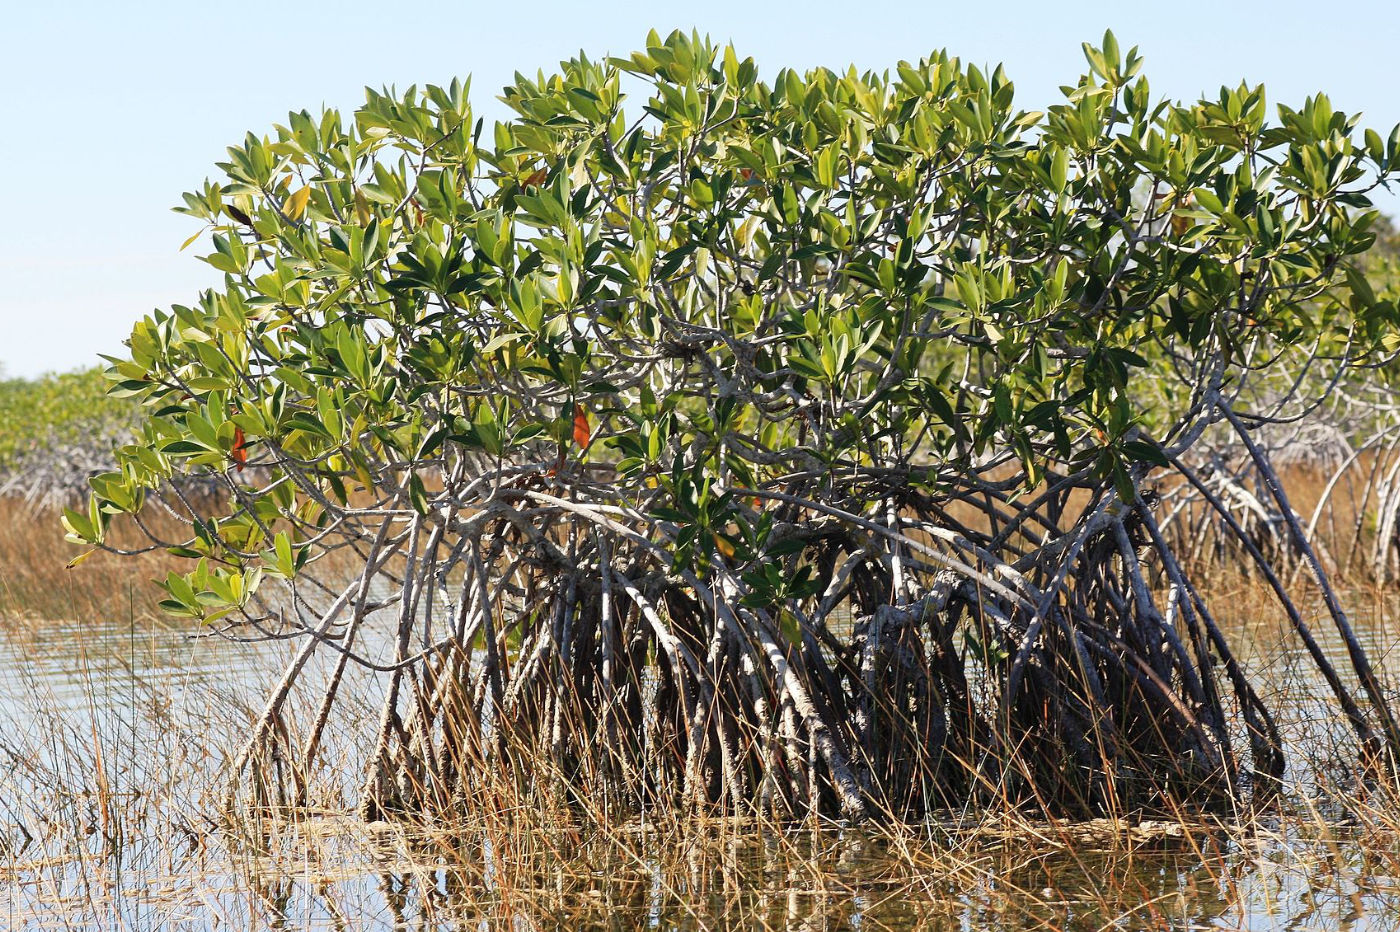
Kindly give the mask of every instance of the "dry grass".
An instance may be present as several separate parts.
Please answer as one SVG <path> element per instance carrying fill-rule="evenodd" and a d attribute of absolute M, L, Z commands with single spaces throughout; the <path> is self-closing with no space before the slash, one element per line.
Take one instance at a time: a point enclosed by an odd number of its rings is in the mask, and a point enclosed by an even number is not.
<path fill-rule="evenodd" d="M 62 568 L 75 554 L 51 519 L 0 500 L 0 656 L 32 659 L 0 681 L 0 714 L 18 723 L 0 738 L 0 927 L 20 929 L 549 928 L 942 929 L 1285 928 L 1400 927 L 1400 806 L 1359 779 L 1346 729 L 1293 645 L 1293 635 L 1257 577 L 1215 575 L 1211 593 L 1267 703 L 1282 710 L 1292 758 L 1286 794 L 1270 809 L 1208 824 L 1188 811 L 1172 822 L 1033 822 L 1009 813 L 947 813 L 921 824 L 852 829 L 830 824 L 687 818 L 666 811 L 622 817 L 531 791 L 551 763 L 541 759 L 536 773 L 484 775 L 456 814 L 427 824 L 363 822 L 350 816 L 360 766 L 353 746 L 311 778 L 308 807 L 274 811 L 224 810 L 225 769 L 263 692 L 256 676 L 182 683 L 179 668 L 157 669 L 135 650 L 111 680 L 83 674 L 98 659 L 44 637 L 54 619 L 121 617 L 138 628 L 156 611 L 151 579 L 176 562 L 158 553 L 127 561 L 98 553 L 74 571 Z M 1377 663 L 1395 677 L 1397 594 L 1389 590 L 1353 589 L 1348 600 Z M 70 660 L 81 686 L 77 697 L 55 698 L 41 668 L 46 652 Z M 368 676 L 358 700 L 368 715 L 377 698 Z M 327 739 L 347 744 L 351 731 Z"/>
<path fill-rule="evenodd" d="M 86 551 L 65 541 L 58 510 L 31 506 L 15 498 L 0 497 L 0 620 L 21 618 L 58 619 L 100 618 L 115 615 L 148 619 L 158 615 L 159 591 L 151 582 L 182 562 L 160 551 L 127 558 L 99 550 L 72 568 L 67 565 Z M 140 539 L 135 528 L 114 522 L 112 541 L 117 546 L 137 546 Z"/>
<path fill-rule="evenodd" d="M 217 769 L 191 769 L 137 793 L 133 775 L 104 762 L 111 738 L 98 723 L 93 743 L 52 722 L 63 736 L 61 769 L 29 761 L 29 804 L 50 807 L 43 833 L 0 852 L 0 922 L 14 928 L 430 929 L 447 928 L 903 929 L 1332 928 L 1359 917 L 1368 929 L 1394 929 L 1400 903 L 1400 825 L 1389 807 L 1360 808 L 1348 826 L 1299 798 L 1261 818 L 1231 823 L 1032 822 L 1009 816 L 959 819 L 855 831 L 834 826 L 726 820 L 613 821 L 572 806 L 526 803 L 516 782 L 497 780 L 461 818 L 429 824 L 361 822 L 331 808 L 241 814 L 217 826 L 205 819 L 217 791 Z M 174 724 L 159 747 L 199 740 L 217 751 L 218 733 L 184 733 Z"/>

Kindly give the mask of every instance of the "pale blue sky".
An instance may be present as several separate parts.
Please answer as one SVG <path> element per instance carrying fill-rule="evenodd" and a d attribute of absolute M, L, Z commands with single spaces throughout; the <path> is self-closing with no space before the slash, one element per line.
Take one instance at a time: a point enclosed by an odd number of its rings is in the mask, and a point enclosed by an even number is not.
<path fill-rule="evenodd" d="M 118 353 L 132 321 L 158 306 L 187 302 L 215 279 L 212 270 L 178 247 L 198 226 L 168 209 L 213 172 L 213 162 L 248 130 L 262 133 L 291 109 L 354 108 L 365 85 L 440 83 L 471 72 L 477 108 L 489 116 L 501 113 L 493 98 L 514 72 L 548 68 L 582 48 L 592 56 L 639 47 L 648 29 L 697 28 L 754 56 L 766 76 L 783 66 L 886 67 L 942 47 L 977 63 L 1005 63 L 1025 109 L 1041 109 L 1083 70 L 1079 45 L 1112 27 L 1124 46 L 1140 45 L 1155 92 L 1181 99 L 1246 79 L 1265 82 L 1271 102 L 1298 103 L 1309 93 L 1324 89 L 1340 109 L 1365 111 L 1365 122 L 1387 133 L 1400 119 L 1400 3 L 1362 0 L 1335 7 L 1311 2 L 1044 3 L 888 2 L 881 0 L 783 2 L 623 3 L 599 0 L 474 3 L 302 2 L 12 2 L 0 13 L 0 218 L 0 365 L 11 375 L 27 376 L 94 363 L 99 352 Z M 1400 199 L 1387 196 L 1381 206 L 1395 214 Z"/>

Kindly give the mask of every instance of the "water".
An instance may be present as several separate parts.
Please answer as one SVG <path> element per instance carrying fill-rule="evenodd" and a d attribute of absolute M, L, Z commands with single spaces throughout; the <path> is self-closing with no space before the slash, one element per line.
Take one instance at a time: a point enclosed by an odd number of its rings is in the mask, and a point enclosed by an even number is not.
<path fill-rule="evenodd" d="M 216 637 L 209 637 L 177 625 L 99 620 L 90 622 L 50 621 L 0 629 L 0 714 L 12 713 L 28 705 L 32 689 L 42 689 L 49 706 L 67 709 L 88 707 L 92 698 L 107 698 L 107 711 L 120 714 L 136 696 L 157 687 L 173 701 L 184 703 L 192 692 L 207 687 L 221 688 L 261 684 L 263 668 L 270 669 L 276 659 L 264 646 L 243 644 Z"/>
<path fill-rule="evenodd" d="M 987 827 L 924 826 L 899 839 L 851 830 L 760 832 L 720 824 L 683 839 L 645 833 L 611 838 L 546 827 L 532 837 L 362 823 L 327 809 L 264 827 L 260 838 L 238 840 L 217 823 L 227 761 L 294 644 L 234 644 L 156 623 L 48 623 L 0 624 L 0 929 L 547 929 L 721 928 L 884 929 L 1400 929 L 1400 842 L 1395 833 L 1354 824 L 1318 794 L 1323 783 L 1346 779 L 1308 767 L 1309 749 L 1336 740 L 1335 727 L 1305 662 L 1277 632 L 1255 634 L 1249 656 L 1257 678 L 1293 692 L 1283 708 L 1300 766 L 1286 807 L 1243 831 L 1163 824 Z M 1368 634 L 1379 657 L 1388 657 L 1390 631 L 1372 626 Z"/>

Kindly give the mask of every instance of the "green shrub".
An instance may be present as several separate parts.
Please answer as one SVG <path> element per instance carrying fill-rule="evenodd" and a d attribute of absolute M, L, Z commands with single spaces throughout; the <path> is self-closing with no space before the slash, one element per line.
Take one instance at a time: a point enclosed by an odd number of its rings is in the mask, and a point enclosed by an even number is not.
<path fill-rule="evenodd" d="M 46 469 L 46 458 L 62 448 L 92 444 L 105 455 L 118 434 L 134 425 L 138 409 L 133 402 L 107 395 L 109 384 L 98 367 L 79 371 L 46 375 L 32 380 L 18 379 L 0 380 L 0 476 L 9 473 L 21 466 L 30 469 Z"/>

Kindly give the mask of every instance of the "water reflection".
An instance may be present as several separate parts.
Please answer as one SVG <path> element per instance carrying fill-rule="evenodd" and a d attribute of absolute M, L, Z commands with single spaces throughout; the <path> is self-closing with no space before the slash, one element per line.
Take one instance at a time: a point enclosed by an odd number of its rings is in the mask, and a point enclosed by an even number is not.
<path fill-rule="evenodd" d="M 272 645 L 248 645 L 208 636 L 192 628 L 155 621 L 98 620 L 0 623 L 0 713 L 16 721 L 33 702 L 34 690 L 42 691 L 50 708 L 87 710 L 95 700 L 106 711 L 121 713 L 142 695 L 157 690 L 170 702 L 183 705 L 194 690 L 263 686 L 284 653 Z"/>
<path fill-rule="evenodd" d="M 638 929 L 1045 929 L 1096 930 L 1115 928 L 1394 929 L 1400 902 L 1393 881 L 1366 870 L 1357 847 L 1339 861 L 1276 839 L 1266 852 L 1179 843 L 1116 854 L 1036 855 L 993 843 L 971 860 L 934 849 L 912 864 L 874 839 L 831 834 L 809 841 L 734 841 L 691 851 L 677 863 L 674 851 L 641 862 L 580 851 L 577 859 L 534 874 L 514 873 L 510 888 L 483 893 L 481 864 L 462 851 L 454 860 L 435 848 L 434 862 L 387 871 L 354 861 L 364 874 L 341 868 L 347 876 L 299 874 L 266 864 L 246 874 L 246 889 L 257 894 L 254 902 L 234 884 L 225 890 L 205 889 L 201 894 L 205 915 L 236 927 L 394 929 L 482 928 L 612 930 Z M 306 862 L 308 851 L 288 850 L 284 855 Z M 181 928 L 205 928 L 192 919 Z"/>
<path fill-rule="evenodd" d="M 1024 929 L 1400 929 L 1400 848 L 1393 833 L 1345 831 L 1338 824 L 1279 816 L 1247 833 L 1175 826 L 1019 826 L 1009 833 L 939 824 L 897 839 L 843 830 L 763 832 L 720 825 L 679 838 L 652 832 L 609 837 L 560 830 L 524 838 L 481 826 L 419 828 L 359 822 L 324 811 L 234 837 L 216 825 L 222 767 L 250 711 L 281 667 L 287 647 L 191 639 L 185 629 L 155 625 L 86 623 L 0 626 L 0 925 L 10 929 L 556 929 Z M 1274 655 L 1270 677 L 1295 678 L 1294 718 L 1312 715 L 1313 694 L 1304 668 Z"/>

